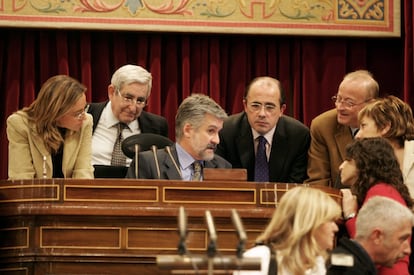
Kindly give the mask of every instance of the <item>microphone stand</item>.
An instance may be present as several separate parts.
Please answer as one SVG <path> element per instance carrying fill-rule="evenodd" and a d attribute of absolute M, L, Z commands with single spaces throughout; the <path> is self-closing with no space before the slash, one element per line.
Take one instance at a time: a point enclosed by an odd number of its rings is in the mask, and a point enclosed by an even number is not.
<path fill-rule="evenodd" d="M 178 251 L 179 255 L 183 255 L 187 254 L 186 244 L 185 244 L 187 233 L 187 219 L 185 211 L 183 206 L 180 206 L 179 211 L 178 220 L 178 224 L 180 239 L 178 246 Z"/>
<path fill-rule="evenodd" d="M 236 211 L 232 211 L 232 219 L 237 231 L 240 241 L 240 242 L 237 248 L 237 256 L 228 256 L 216 257 L 217 251 L 216 243 L 217 237 L 216 231 L 211 213 L 207 209 L 205 216 L 210 240 L 208 246 L 207 255 L 187 255 L 187 251 L 185 242 L 187 234 L 187 217 L 183 206 L 180 206 L 178 218 L 178 229 L 180 237 L 180 241 L 178 245 L 178 251 L 179 255 L 161 255 L 157 256 L 157 265 L 160 269 L 177 270 L 195 270 L 197 275 L 199 270 L 207 270 L 208 274 L 213 275 L 214 268 L 222 269 L 247 270 L 260 270 L 261 266 L 261 258 L 242 257 L 244 244 L 247 238 L 240 219 Z M 184 273 L 187 274 L 194 274 L 192 273 Z"/>
<path fill-rule="evenodd" d="M 216 243 L 217 237 L 213 219 L 211 214 L 209 210 L 206 210 L 205 214 L 206 216 L 206 220 L 208 228 L 210 239 L 210 240 L 207 251 L 208 261 L 208 273 L 209 275 L 213 275 L 214 267 L 214 258 L 216 254 L 217 250 L 216 249 Z"/>
<path fill-rule="evenodd" d="M 239 216 L 236 209 L 232 209 L 232 213 L 231 218 L 234 225 L 238 234 L 239 242 L 237 246 L 237 258 L 241 259 L 243 255 L 245 242 L 247 239 L 247 238 L 243 225 Z"/>
<path fill-rule="evenodd" d="M 134 149 L 135 156 L 134 154 L 135 160 L 135 178 L 137 179 L 139 178 L 138 171 L 138 166 L 139 168 L 138 164 L 139 158 L 138 156 L 139 152 L 139 145 L 137 144 L 136 143 L 134 147 L 135 151 Z"/>

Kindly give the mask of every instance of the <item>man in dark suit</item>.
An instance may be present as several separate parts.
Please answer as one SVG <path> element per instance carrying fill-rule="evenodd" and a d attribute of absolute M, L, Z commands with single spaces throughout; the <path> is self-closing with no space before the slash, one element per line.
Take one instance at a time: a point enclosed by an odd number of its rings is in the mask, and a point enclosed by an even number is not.
<path fill-rule="evenodd" d="M 258 77 L 253 80 L 246 90 L 243 101 L 244 112 L 230 116 L 224 123 L 223 129 L 220 133 L 220 142 L 216 153 L 228 160 L 234 168 L 247 168 L 248 181 L 260 181 L 302 183 L 306 178 L 307 154 L 310 141 L 309 129 L 300 122 L 283 114 L 286 108 L 285 97 L 280 82 L 276 79 L 269 77 Z M 264 161 L 267 169 L 263 178 L 258 178 L 259 171 L 258 167 L 259 139 L 265 137 L 265 153 L 266 157 Z"/>
<path fill-rule="evenodd" d="M 108 87 L 108 93 L 109 101 L 90 104 L 88 111 L 93 117 L 92 156 L 92 163 L 95 167 L 95 177 L 125 177 L 126 167 L 130 165 L 131 160 L 122 155 L 119 146 L 122 140 L 132 135 L 143 133 L 150 133 L 168 136 L 168 127 L 166 119 L 158 115 L 149 113 L 143 110 L 150 95 L 152 83 L 152 77 L 150 73 L 140 66 L 132 65 L 126 65 L 119 68 L 112 76 L 111 83 Z M 122 170 L 121 175 L 111 175 L 115 170 L 111 169 L 106 173 L 107 167 L 120 167 Z M 113 150 L 118 150 L 117 154 L 121 154 L 121 159 L 118 158 L 116 164 L 114 161 Z"/>
<path fill-rule="evenodd" d="M 358 116 L 359 111 L 369 102 L 378 96 L 379 90 L 379 85 L 370 73 L 365 70 L 357 70 L 346 75 L 340 84 L 337 93 L 332 99 L 336 107 L 335 109 L 329 110 L 319 115 L 312 120 L 310 127 L 311 139 L 311 143 L 308 154 L 308 166 L 307 170 L 308 178 L 305 183 L 324 185 L 337 188 L 341 188 L 339 177 L 339 166 L 344 161 L 346 145 L 352 142 L 355 133 L 359 127 Z"/>
<path fill-rule="evenodd" d="M 409 208 L 394 200 L 385 197 L 377 196 L 368 200 L 361 208 L 357 216 L 356 227 L 356 235 L 354 241 L 343 237 L 332 253 L 327 273 L 329 275 L 373 275 L 377 274 L 377 270 L 376 266 L 392 267 L 396 261 L 411 253 L 410 242 L 413 224 L 413 214 Z"/>
<path fill-rule="evenodd" d="M 213 100 L 207 96 L 199 94 L 194 94 L 185 99 L 180 105 L 177 112 L 175 129 L 176 137 L 176 142 L 172 147 L 168 147 L 154 151 L 141 152 L 138 157 L 138 163 L 133 160 L 127 174 L 127 178 L 163 179 L 188 180 L 203 180 L 202 171 L 203 168 L 231 168 L 231 164 L 221 157 L 214 154 L 214 152 L 219 141 L 219 132 L 223 126 L 223 122 L 227 115 L 223 109 Z"/>

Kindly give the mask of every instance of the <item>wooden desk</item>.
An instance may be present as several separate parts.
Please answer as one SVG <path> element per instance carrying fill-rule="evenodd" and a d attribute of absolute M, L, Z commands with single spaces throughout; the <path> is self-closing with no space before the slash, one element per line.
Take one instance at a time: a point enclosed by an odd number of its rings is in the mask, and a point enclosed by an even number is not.
<path fill-rule="evenodd" d="M 0 183 L 0 274 L 169 274 L 168 271 L 159 270 L 155 264 L 156 256 L 176 254 L 179 237 L 177 233 L 177 216 L 179 206 L 184 206 L 188 217 L 188 227 L 187 250 L 193 254 L 206 254 L 208 242 L 208 233 L 204 218 L 205 210 L 211 210 L 218 236 L 217 246 L 220 253 L 234 255 L 238 241 L 231 219 L 231 208 L 237 210 L 243 222 L 248 238 L 248 246 L 253 243 L 257 235 L 263 230 L 272 214 L 278 200 L 287 190 L 297 185 L 291 184 L 258 184 L 250 182 L 194 182 L 151 180 L 105 179 L 85 180 L 59 179 L 4 181 Z M 339 201 L 341 197 L 337 190 L 318 186 Z"/>

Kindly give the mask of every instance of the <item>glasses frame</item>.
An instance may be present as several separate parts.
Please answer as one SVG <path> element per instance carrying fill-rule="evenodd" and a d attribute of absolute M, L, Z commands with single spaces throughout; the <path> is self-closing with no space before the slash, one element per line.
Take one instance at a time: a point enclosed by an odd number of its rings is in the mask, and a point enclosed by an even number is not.
<path fill-rule="evenodd" d="M 276 113 L 278 106 L 278 105 L 267 103 L 253 102 L 249 102 L 251 103 L 246 103 L 246 104 L 251 111 L 256 112 L 260 112 L 263 108 L 265 112 L 269 114 L 273 114 Z"/>
<path fill-rule="evenodd" d="M 145 107 L 147 102 L 147 98 L 143 101 L 142 102 L 140 98 L 134 99 L 136 98 L 130 98 L 123 95 L 117 87 L 116 90 L 115 88 L 116 92 L 122 99 L 124 101 L 122 102 L 130 106 L 131 105 L 135 105 L 139 107 Z"/>
<path fill-rule="evenodd" d="M 368 99 L 362 102 L 358 103 L 354 103 L 349 101 L 350 100 L 342 99 L 339 102 L 339 100 L 337 95 L 335 95 L 331 97 L 332 102 L 337 106 L 337 105 L 342 104 L 345 108 L 349 109 L 353 109 L 355 107 L 366 103 L 370 101 L 372 99 Z"/>
<path fill-rule="evenodd" d="M 84 109 L 82 111 L 74 113 L 75 114 L 72 114 L 73 117 L 78 120 L 83 120 L 86 114 L 88 109 L 89 109 L 89 105 L 86 105 Z"/>

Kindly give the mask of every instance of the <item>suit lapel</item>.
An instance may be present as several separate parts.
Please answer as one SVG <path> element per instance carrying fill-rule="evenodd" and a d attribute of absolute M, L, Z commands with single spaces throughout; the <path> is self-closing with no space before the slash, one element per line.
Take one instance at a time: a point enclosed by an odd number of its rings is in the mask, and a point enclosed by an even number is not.
<path fill-rule="evenodd" d="M 251 167 L 251 163 L 254 162 L 255 155 L 254 154 L 254 147 L 252 131 L 247 119 L 246 115 L 244 114 L 243 120 L 241 124 L 240 135 L 237 137 L 235 141 L 237 145 L 237 149 L 239 153 L 240 157 L 240 162 L 243 168 L 244 167 Z"/>
<path fill-rule="evenodd" d="M 92 132 L 94 132 L 97 126 L 103 111 L 105 107 L 108 103 L 110 101 L 105 101 L 107 102 L 95 103 L 91 103 L 88 108 L 88 113 L 90 113 L 92 115 L 93 119 L 93 127 Z"/>
<path fill-rule="evenodd" d="M 270 174 L 270 180 L 275 178 L 279 178 L 282 176 L 278 173 L 283 170 L 283 166 L 285 158 L 280 156 L 287 156 L 289 153 L 288 148 L 289 148 L 285 131 L 285 121 L 283 115 L 279 120 L 276 127 L 273 137 L 271 151 L 269 161 L 271 165 L 271 169 L 269 170 Z"/>
<path fill-rule="evenodd" d="M 340 154 L 341 159 L 344 160 L 346 156 L 346 145 L 350 143 L 352 143 L 353 139 L 349 127 L 343 125 L 337 124 L 337 130 L 334 136 L 336 144 L 338 151 Z"/>
<path fill-rule="evenodd" d="M 205 161 L 204 163 L 204 167 L 207 168 L 217 168 L 218 166 L 217 160 L 214 157 L 213 159 L 209 161 Z"/>
<path fill-rule="evenodd" d="M 171 148 L 171 154 L 173 157 L 175 161 L 176 165 L 175 165 L 173 161 L 167 152 L 165 151 L 165 156 L 162 162 L 164 169 L 163 173 L 165 174 L 167 179 L 174 180 L 182 180 L 181 173 L 178 169 L 180 169 L 180 164 L 178 160 L 178 156 L 174 145 Z M 176 167 L 177 164 L 178 167 Z"/>

